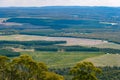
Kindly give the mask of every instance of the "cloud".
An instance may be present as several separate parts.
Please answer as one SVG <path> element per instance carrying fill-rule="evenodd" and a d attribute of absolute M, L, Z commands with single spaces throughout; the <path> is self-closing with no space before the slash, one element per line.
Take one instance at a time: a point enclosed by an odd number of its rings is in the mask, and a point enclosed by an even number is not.
<path fill-rule="evenodd" d="M 71 6 L 69 5 L 74 6 L 120 6 L 120 0 L 0 0 L 0 6 L 5 6 L 3 7 L 8 6 Z"/>

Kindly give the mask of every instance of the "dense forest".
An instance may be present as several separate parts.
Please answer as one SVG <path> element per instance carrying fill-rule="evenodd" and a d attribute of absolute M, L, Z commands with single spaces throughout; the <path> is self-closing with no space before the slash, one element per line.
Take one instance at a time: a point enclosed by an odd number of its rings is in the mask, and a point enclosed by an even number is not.
<path fill-rule="evenodd" d="M 36 45 L 37 46 L 42 45 L 46 46 L 45 45 L 47 46 L 48 45 L 61 44 L 65 44 L 67 42 L 65 41 L 39 41 L 35 40 L 37 41 L 0 41 L 0 43 L 1 45 L 6 44 L 15 44 L 27 46 L 32 46 Z"/>
<path fill-rule="evenodd" d="M 15 52 L 11 50 L 1 49 L 0 50 L 0 55 L 10 57 L 15 57 L 20 56 L 20 52 Z"/>
<path fill-rule="evenodd" d="M 11 22 L 22 23 L 28 23 L 34 25 L 41 26 L 45 26 L 42 28 L 50 28 L 57 29 L 61 28 L 59 29 L 65 28 L 69 28 L 70 26 L 70 28 L 75 26 L 81 28 L 91 28 L 92 25 L 92 28 L 104 28 L 106 26 L 113 26 L 110 24 L 102 24 L 98 22 L 100 21 L 90 20 L 74 20 L 70 19 L 72 20 L 62 19 L 44 19 L 30 18 L 10 18 L 12 19 L 8 19 L 7 22 Z"/>
<path fill-rule="evenodd" d="M 98 75 L 98 79 L 101 80 L 118 80 L 120 77 L 120 67 L 115 67 L 117 66 L 111 67 L 107 66 L 105 67 L 98 67 L 102 70 L 102 74 Z M 72 68 L 68 67 L 70 68 L 61 68 L 63 69 L 59 68 L 58 69 L 54 68 L 50 68 L 49 70 L 55 72 L 56 73 L 64 76 L 66 80 L 71 80 L 72 76 L 71 78 L 72 75 L 69 74 L 69 70 Z"/>

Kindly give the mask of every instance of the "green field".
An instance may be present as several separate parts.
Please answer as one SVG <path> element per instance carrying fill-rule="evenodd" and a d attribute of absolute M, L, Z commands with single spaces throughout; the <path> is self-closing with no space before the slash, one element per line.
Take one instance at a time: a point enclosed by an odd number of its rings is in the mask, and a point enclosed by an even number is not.
<path fill-rule="evenodd" d="M 46 63 L 49 67 L 62 68 L 74 66 L 76 63 L 81 61 L 85 59 L 97 56 L 103 55 L 105 53 L 95 52 L 21 52 L 21 54 L 28 54 L 33 57 L 34 60 L 39 61 Z"/>

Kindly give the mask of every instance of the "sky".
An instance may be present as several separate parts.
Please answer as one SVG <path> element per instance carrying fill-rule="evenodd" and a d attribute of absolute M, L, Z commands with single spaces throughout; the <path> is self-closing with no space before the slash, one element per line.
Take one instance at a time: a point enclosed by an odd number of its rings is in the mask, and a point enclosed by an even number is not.
<path fill-rule="evenodd" d="M 19 7 L 34 7 L 49 6 L 109 6 L 116 7 L 120 7 L 120 0 L 0 0 L 0 7 L 14 7 L 12 6 L 16 7 L 14 6 Z"/>

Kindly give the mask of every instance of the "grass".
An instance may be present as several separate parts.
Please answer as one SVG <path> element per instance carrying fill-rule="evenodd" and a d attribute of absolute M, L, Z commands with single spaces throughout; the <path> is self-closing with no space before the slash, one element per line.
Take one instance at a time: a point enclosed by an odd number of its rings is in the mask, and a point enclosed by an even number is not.
<path fill-rule="evenodd" d="M 93 57 L 95 58 L 89 58 L 83 61 L 88 61 L 92 62 L 95 66 L 102 66 L 103 67 L 108 66 L 112 66 L 110 67 L 116 66 L 120 67 L 120 54 L 104 54 L 104 55 Z"/>
<path fill-rule="evenodd" d="M 48 67 L 61 68 L 70 67 L 75 65 L 76 63 L 81 61 L 85 59 L 97 56 L 103 55 L 105 53 L 95 52 L 38 52 L 34 51 L 36 52 L 20 52 L 23 54 L 28 54 L 33 57 L 34 60 L 46 63 L 48 66 Z"/>
<path fill-rule="evenodd" d="M 120 45 L 119 44 L 111 43 L 105 43 L 107 44 L 102 44 L 96 45 L 93 47 L 102 48 L 111 48 L 116 49 L 120 49 Z"/>

